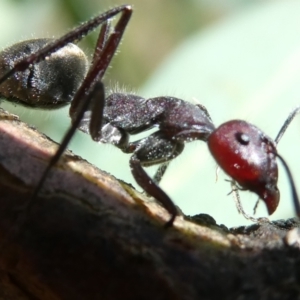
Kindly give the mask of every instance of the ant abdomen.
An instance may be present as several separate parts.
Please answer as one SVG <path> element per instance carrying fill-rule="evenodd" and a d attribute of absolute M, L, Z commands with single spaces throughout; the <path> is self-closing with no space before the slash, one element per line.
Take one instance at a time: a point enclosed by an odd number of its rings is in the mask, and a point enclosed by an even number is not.
<path fill-rule="evenodd" d="M 275 144 L 272 139 L 267 136 L 259 129 L 255 126 L 244 121 L 238 120 L 233 120 L 223 124 L 214 131 L 208 138 L 208 144 L 210 151 L 217 162 L 224 171 L 237 182 L 242 189 L 249 190 L 257 194 L 266 204 L 269 214 L 272 214 L 276 209 L 278 205 L 280 196 L 277 186 L 278 174 L 278 169 L 276 159 L 277 153 Z"/>
<path fill-rule="evenodd" d="M 5 81 L 0 87 L 0 96 L 23 105 L 28 106 L 42 108 L 57 108 L 69 104 L 82 82 L 86 74 L 88 63 L 85 55 L 82 50 L 73 44 L 70 43 L 50 55 L 44 60 L 32 65 L 24 71 L 16 73 Z M 45 47 L 46 44 L 52 41 L 52 39 L 32 39 L 15 44 L 3 50 L 0 54 L 0 78 L 14 67 L 15 63 Z"/>

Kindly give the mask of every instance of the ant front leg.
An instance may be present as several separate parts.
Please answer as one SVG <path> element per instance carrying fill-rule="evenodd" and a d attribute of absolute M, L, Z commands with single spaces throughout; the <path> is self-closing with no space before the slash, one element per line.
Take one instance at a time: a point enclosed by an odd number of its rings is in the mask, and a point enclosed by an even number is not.
<path fill-rule="evenodd" d="M 161 164 L 155 173 L 155 175 L 153 177 L 153 181 L 158 185 L 159 185 L 163 177 L 169 166 L 170 162 L 166 162 L 166 163 Z"/>
<path fill-rule="evenodd" d="M 165 226 L 168 227 L 172 225 L 177 214 L 177 208 L 167 194 L 157 185 L 155 181 L 151 179 L 142 167 L 161 163 L 166 164 L 170 160 L 179 155 L 183 150 L 185 144 L 165 139 L 161 132 L 157 132 L 143 139 L 129 143 L 129 134 L 124 130 L 114 126 L 110 123 L 106 123 L 101 130 L 101 137 L 97 142 L 112 144 L 120 149 L 125 153 L 133 153 L 133 154 L 130 160 L 130 165 L 133 176 L 138 184 L 142 187 L 145 192 L 152 196 L 163 205 L 172 216 Z M 90 113 L 85 116 L 86 117 L 81 123 L 79 129 L 85 133 L 89 133 L 88 125 L 90 118 Z"/>
<path fill-rule="evenodd" d="M 245 212 L 241 203 L 240 197 L 239 194 L 239 188 L 234 180 L 230 180 L 231 188 L 231 192 L 233 196 L 233 198 L 235 202 L 236 207 L 239 213 L 243 215 L 245 219 L 249 220 L 256 223 L 263 221 L 267 221 L 269 219 L 263 218 L 255 218 L 249 215 Z M 258 203 L 257 201 L 256 205 L 257 207 L 257 203 Z"/>
<path fill-rule="evenodd" d="M 125 152 L 134 152 L 130 160 L 130 165 L 132 173 L 136 181 L 143 189 L 147 193 L 152 196 L 164 206 L 167 211 L 171 214 L 171 219 L 164 225 L 168 227 L 172 225 L 178 213 L 176 206 L 170 198 L 155 182 L 144 170 L 143 166 L 145 167 L 166 162 L 178 156 L 184 150 L 184 144 L 176 141 L 165 138 L 161 132 L 155 132 L 155 133 L 137 142 L 129 144 L 127 148 L 122 150 Z"/>

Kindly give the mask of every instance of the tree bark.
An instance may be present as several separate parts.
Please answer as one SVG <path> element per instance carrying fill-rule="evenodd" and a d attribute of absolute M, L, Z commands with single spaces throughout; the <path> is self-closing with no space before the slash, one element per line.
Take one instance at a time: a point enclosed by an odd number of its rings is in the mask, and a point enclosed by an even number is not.
<path fill-rule="evenodd" d="M 211 217 L 203 216 L 193 219 L 177 217 L 173 227 L 165 229 L 164 225 L 170 216 L 159 204 L 134 190 L 131 186 L 98 169 L 79 157 L 67 151 L 56 166 L 52 169 L 37 199 L 30 210 L 23 209 L 49 160 L 58 147 L 54 142 L 8 113 L 0 110 L 0 299 L 137 299 L 300 299 L 300 278 L 299 221 L 295 219 L 271 223 L 265 222 L 229 230 L 223 226 L 218 226 Z"/>

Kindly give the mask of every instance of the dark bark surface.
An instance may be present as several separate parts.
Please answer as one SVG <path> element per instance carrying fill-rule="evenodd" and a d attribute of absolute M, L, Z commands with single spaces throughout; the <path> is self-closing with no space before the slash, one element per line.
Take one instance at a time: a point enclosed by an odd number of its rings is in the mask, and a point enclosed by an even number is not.
<path fill-rule="evenodd" d="M 293 219 L 271 223 L 267 222 L 229 230 L 223 226 L 218 226 L 210 217 L 200 216 L 197 224 L 181 217 L 177 218 L 172 228 L 165 229 L 164 225 L 170 215 L 154 201 L 137 192 L 128 185 L 100 170 L 68 151 L 51 172 L 37 200 L 30 211 L 20 209 L 30 198 L 31 193 L 57 146 L 49 139 L 7 113 L 0 111 L 0 299 L 169 299 L 300 299 L 300 259 L 298 221 Z"/>

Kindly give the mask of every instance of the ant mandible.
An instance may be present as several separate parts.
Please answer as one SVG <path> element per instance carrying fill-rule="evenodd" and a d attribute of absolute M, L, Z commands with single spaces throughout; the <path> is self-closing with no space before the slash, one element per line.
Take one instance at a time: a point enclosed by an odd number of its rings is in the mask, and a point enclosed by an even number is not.
<path fill-rule="evenodd" d="M 240 188 L 249 190 L 259 195 L 266 204 L 269 214 L 274 213 L 279 201 L 279 192 L 277 188 L 278 171 L 276 157 L 282 161 L 290 180 L 296 213 L 300 216 L 299 202 L 292 176 L 286 163 L 276 150 L 276 144 L 279 138 L 275 142 L 256 127 L 244 121 L 236 120 L 225 123 L 216 129 L 205 107 L 201 105 L 197 105 L 172 97 L 159 97 L 147 99 L 131 94 L 113 93 L 105 99 L 102 78 L 117 48 L 132 13 L 132 9 L 128 4 L 108 11 L 81 25 L 57 40 L 41 39 L 30 40 L 15 44 L 0 53 L 0 95 L 12 101 L 16 101 L 24 105 L 41 108 L 56 108 L 71 103 L 70 114 L 72 125 L 66 134 L 56 153 L 50 161 L 26 207 L 31 208 L 53 165 L 57 162 L 69 143 L 77 128 L 90 135 L 96 142 L 111 143 L 126 153 L 132 153 L 130 160 L 131 171 L 136 181 L 147 193 L 155 198 L 167 209 L 172 216 L 165 226 L 172 225 L 177 215 L 177 208 L 169 197 L 157 184 L 165 172 L 168 163 L 183 151 L 185 142 L 197 140 L 207 141 L 211 153 L 222 169 L 238 183 Z M 91 66 L 86 74 L 87 63 L 85 56 L 78 47 L 70 43 L 81 39 L 102 24 Z M 158 127 L 157 131 L 142 139 L 134 142 L 129 142 L 129 136 L 148 130 L 153 127 Z M 163 164 L 154 178 L 150 178 L 143 168 L 157 164 Z M 112 31 L 109 20 L 121 12 L 121 16 Z M 289 117 L 280 132 L 281 136 L 293 118 Z M 293 116 L 299 111 L 294 110 Z"/>

